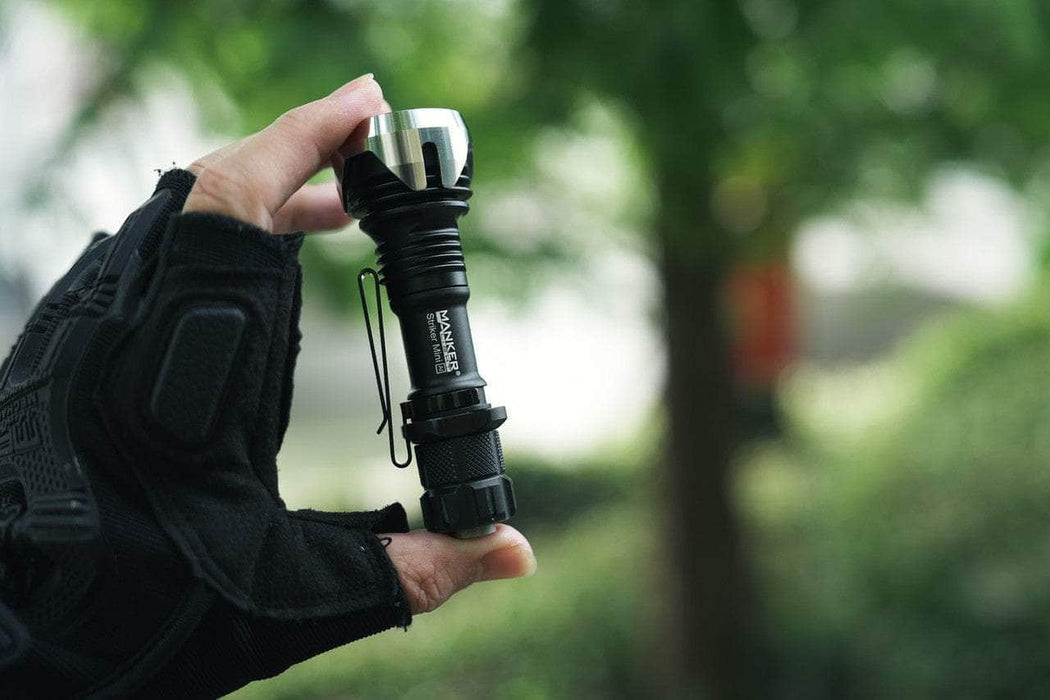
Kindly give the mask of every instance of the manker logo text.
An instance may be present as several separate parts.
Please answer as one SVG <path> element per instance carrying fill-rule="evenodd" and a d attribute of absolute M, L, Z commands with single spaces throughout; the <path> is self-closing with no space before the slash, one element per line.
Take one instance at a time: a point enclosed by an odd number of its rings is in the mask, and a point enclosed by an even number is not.
<path fill-rule="evenodd" d="M 450 321 L 448 317 L 448 309 L 427 314 L 428 329 L 432 347 L 436 374 L 450 373 L 459 370 L 458 359 Z"/>

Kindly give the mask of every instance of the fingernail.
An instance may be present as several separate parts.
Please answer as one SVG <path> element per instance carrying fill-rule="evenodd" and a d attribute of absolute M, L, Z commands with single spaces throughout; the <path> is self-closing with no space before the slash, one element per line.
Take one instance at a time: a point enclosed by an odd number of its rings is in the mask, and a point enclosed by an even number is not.
<path fill-rule="evenodd" d="M 536 571 L 537 563 L 533 552 L 526 544 L 498 549 L 488 553 L 481 559 L 481 570 L 478 580 L 482 581 L 504 579 L 530 576 Z"/>
<path fill-rule="evenodd" d="M 341 94 L 339 93 L 354 91 L 363 87 L 370 82 L 375 84 L 375 86 L 381 90 L 379 84 L 375 81 L 373 73 L 367 73 L 358 77 L 346 84 L 336 90 L 333 94 Z"/>

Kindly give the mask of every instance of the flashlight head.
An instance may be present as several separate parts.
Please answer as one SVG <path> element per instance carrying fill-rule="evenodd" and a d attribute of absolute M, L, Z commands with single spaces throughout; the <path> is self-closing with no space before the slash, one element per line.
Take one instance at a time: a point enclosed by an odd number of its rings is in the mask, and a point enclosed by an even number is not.
<path fill-rule="evenodd" d="M 380 162 L 413 191 L 427 188 L 427 161 L 433 161 L 439 171 L 441 187 L 452 188 L 467 165 L 470 148 L 469 133 L 459 111 L 442 108 L 419 108 L 393 112 L 374 116 L 368 121 L 368 134 L 360 151 L 371 151 Z"/>

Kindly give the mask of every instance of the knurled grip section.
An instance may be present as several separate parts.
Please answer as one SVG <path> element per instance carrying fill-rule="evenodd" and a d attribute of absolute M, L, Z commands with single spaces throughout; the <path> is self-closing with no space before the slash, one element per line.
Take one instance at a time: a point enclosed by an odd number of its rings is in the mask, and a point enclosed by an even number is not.
<path fill-rule="evenodd" d="M 431 489 L 451 484 L 469 482 L 500 475 L 505 472 L 504 456 L 497 429 L 486 432 L 456 437 L 430 443 L 424 443 L 416 445 L 416 456 L 421 482 L 425 489 Z"/>

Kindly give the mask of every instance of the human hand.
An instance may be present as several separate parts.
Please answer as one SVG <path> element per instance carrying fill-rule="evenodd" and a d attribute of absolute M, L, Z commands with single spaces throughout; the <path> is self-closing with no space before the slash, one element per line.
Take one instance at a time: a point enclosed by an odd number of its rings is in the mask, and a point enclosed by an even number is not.
<path fill-rule="evenodd" d="M 112 236 L 97 238 L 39 304 L 0 374 L 0 696 L 130 696 L 214 697 L 341 644 L 411 621 L 411 613 L 429 611 L 472 582 L 528 574 L 536 566 L 526 539 L 507 525 L 481 539 L 459 541 L 425 532 L 411 532 L 399 503 L 373 512 L 339 513 L 286 509 L 278 491 L 276 458 L 289 417 L 301 302 L 300 236 L 270 235 L 301 227 L 323 229 L 346 224 L 333 187 L 303 185 L 328 162 L 337 167 L 360 122 L 385 107 L 378 86 L 367 77 L 286 115 L 265 130 L 197 161 L 191 170 L 164 173 L 154 195 Z"/>
<path fill-rule="evenodd" d="M 531 547 L 522 534 L 506 524 L 496 524 L 496 533 L 480 538 L 461 540 L 420 530 L 402 534 L 391 534 L 387 552 L 398 572 L 401 584 L 413 613 L 421 613 L 433 611 L 455 593 L 476 582 L 527 576 L 535 571 L 536 563 Z"/>
<path fill-rule="evenodd" d="M 355 142 L 366 138 L 361 128 L 372 115 L 390 111 L 379 86 L 370 74 L 345 84 L 327 97 L 290 110 L 262 131 L 196 160 L 188 169 L 197 176 L 182 211 L 213 212 L 251 223 L 264 230 L 279 233 L 305 229 L 315 231 L 339 228 L 349 223 L 334 184 L 306 184 L 316 173 L 331 164 L 337 180 Z M 430 611 L 471 582 L 528 575 L 536 568 L 530 544 L 520 533 L 508 526 L 500 526 L 498 534 L 473 541 L 458 541 L 423 531 L 393 536 L 388 550 L 414 613 Z"/>
<path fill-rule="evenodd" d="M 370 73 L 344 85 L 326 97 L 288 111 L 263 130 L 198 159 L 186 168 L 196 176 L 196 181 L 183 207 L 184 212 L 199 211 L 217 213 L 247 222 L 269 232 L 281 234 L 296 231 L 320 231 L 341 228 L 349 223 L 334 184 L 306 184 L 308 180 L 328 165 L 332 166 L 338 181 L 344 160 L 355 141 L 366 138 L 362 129 L 370 116 L 391 111 L 382 94 L 382 90 Z"/>

